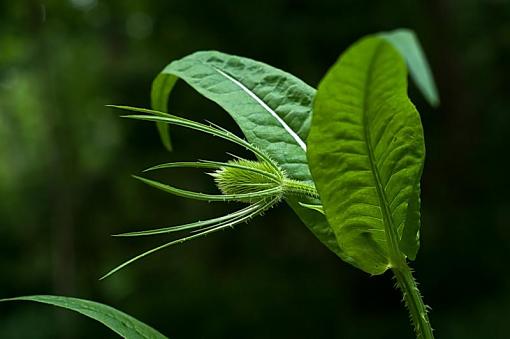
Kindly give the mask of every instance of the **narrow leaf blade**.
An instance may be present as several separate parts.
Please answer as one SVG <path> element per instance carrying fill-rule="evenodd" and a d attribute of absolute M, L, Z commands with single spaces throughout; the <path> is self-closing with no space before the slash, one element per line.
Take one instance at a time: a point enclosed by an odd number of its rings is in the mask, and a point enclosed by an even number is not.
<path fill-rule="evenodd" d="M 281 189 L 280 187 L 270 188 L 256 192 L 250 193 L 228 194 L 208 194 L 199 192 L 195 192 L 178 188 L 149 179 L 133 175 L 132 177 L 150 186 L 174 195 L 186 198 L 205 201 L 237 201 L 243 199 L 260 199 L 269 198 L 280 193 Z"/>
<path fill-rule="evenodd" d="M 105 279 L 108 277 L 121 270 L 127 266 L 149 255 L 174 245 L 183 243 L 187 241 L 199 238 L 212 233 L 220 231 L 246 221 L 262 213 L 274 205 L 278 200 L 278 198 L 274 198 L 263 202 L 262 201 L 256 204 L 256 209 L 250 213 L 239 218 L 235 218 L 227 222 L 222 222 L 218 224 L 207 227 L 191 235 L 171 241 L 162 245 L 142 253 L 134 257 L 113 269 L 99 279 L 101 280 Z"/>
<path fill-rule="evenodd" d="M 152 85 L 151 94 L 151 106 L 154 110 L 164 112 L 168 112 L 168 95 L 165 95 L 165 93 L 170 93 L 177 80 L 177 77 L 169 75 L 159 74 L 154 80 Z M 163 144 L 168 151 L 172 151 L 172 145 L 168 125 L 163 123 L 158 122 L 157 126 L 160 137 Z"/>
<path fill-rule="evenodd" d="M 87 300 L 69 297 L 46 295 L 34 295 L 0 300 L 1 301 L 30 301 L 52 305 L 74 311 L 82 314 L 103 324 L 124 338 L 136 338 L 145 339 L 143 338 L 159 339 L 168 338 L 156 330 L 127 314 L 109 306 L 100 303 Z"/>

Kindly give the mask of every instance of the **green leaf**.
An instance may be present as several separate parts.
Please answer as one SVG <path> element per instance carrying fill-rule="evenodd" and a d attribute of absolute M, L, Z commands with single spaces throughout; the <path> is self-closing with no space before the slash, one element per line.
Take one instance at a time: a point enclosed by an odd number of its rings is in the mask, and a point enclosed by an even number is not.
<path fill-rule="evenodd" d="M 325 213 L 322 205 L 307 204 L 299 202 L 300 206 L 316 211 L 324 215 L 325 215 Z"/>
<path fill-rule="evenodd" d="M 407 96 L 407 78 L 406 65 L 400 55 L 386 40 L 379 37 L 368 37 L 360 41 L 347 50 L 321 81 L 314 103 L 314 114 L 308 142 L 308 160 L 327 218 L 337 237 L 339 245 L 358 267 L 371 274 L 381 274 L 401 259 L 402 251 L 410 258 L 414 257 L 418 246 L 419 214 L 419 185 L 424 159 L 424 148 L 423 133 L 419 114 Z"/>
<path fill-rule="evenodd" d="M 174 85 L 178 78 L 172 76 L 168 76 L 164 73 L 160 73 L 154 80 L 152 85 L 151 94 L 151 106 L 154 110 L 163 112 L 167 112 L 168 108 L 168 94 L 172 89 Z M 172 151 L 172 145 L 168 125 L 163 123 L 157 123 L 157 126 L 160 137 L 163 144 L 168 151 Z"/>
<path fill-rule="evenodd" d="M 224 216 L 196 222 L 175 226 L 166 227 L 155 229 L 142 231 L 123 233 L 114 235 L 112 236 L 121 237 L 146 236 L 151 235 L 158 235 L 167 233 L 178 232 L 185 230 L 194 229 L 198 229 L 202 228 L 206 226 L 217 225 L 225 223 L 231 223 L 242 219 L 247 216 L 252 215 L 252 212 L 257 212 L 255 211 L 260 210 L 260 206 L 257 204 L 252 204 L 242 209 Z"/>
<path fill-rule="evenodd" d="M 287 73 L 262 63 L 253 60 L 212 51 L 198 52 L 171 63 L 158 75 L 153 84 L 152 93 L 153 102 L 159 111 L 167 103 L 166 99 L 170 94 L 178 77 L 183 80 L 205 97 L 217 103 L 229 113 L 243 130 L 248 140 L 272 155 L 284 160 L 278 163 L 284 163 L 299 178 L 310 179 L 304 151 L 306 150 L 305 139 L 309 129 L 311 104 L 315 90 L 297 78 Z"/>
<path fill-rule="evenodd" d="M 260 62 L 249 59 L 213 51 L 198 52 L 171 63 L 154 80 L 152 90 L 152 102 L 154 108 L 166 111 L 168 97 L 177 79 L 182 79 L 202 95 L 218 104 L 228 112 L 237 123 L 249 141 L 270 155 L 272 159 L 282 167 L 290 178 L 303 181 L 311 182 L 312 178 L 307 163 L 305 142 L 310 125 L 312 100 L 316 91 L 299 79 L 290 74 Z M 338 246 L 333 231 L 322 214 L 299 205 L 297 198 L 291 198 L 287 201 L 309 229 L 330 249 L 346 261 L 350 261 Z M 308 199 L 304 204 L 320 204 L 318 200 Z"/>
<path fill-rule="evenodd" d="M 102 277 L 101 276 L 100 281 L 110 276 L 134 262 L 163 249 L 167 248 L 176 244 L 181 244 L 187 241 L 199 238 L 212 233 L 232 227 L 237 224 L 249 221 L 252 218 L 263 213 L 273 206 L 277 202 L 279 198 L 272 198 L 274 199 L 265 200 L 255 203 L 254 208 L 251 212 L 245 213 L 239 217 L 234 217 L 230 214 L 230 220 L 219 222 L 211 226 L 202 228 L 198 233 L 171 241 L 136 256 L 113 269 Z"/>
<path fill-rule="evenodd" d="M 110 107 L 133 111 L 138 112 L 147 113 L 147 115 L 136 115 L 122 116 L 126 118 L 136 119 L 140 120 L 155 121 L 159 123 L 172 124 L 200 131 L 232 142 L 239 145 L 252 152 L 261 160 L 265 161 L 270 164 L 274 164 L 272 160 L 266 153 L 250 143 L 230 132 L 222 128 L 201 124 L 194 121 L 182 118 L 165 113 L 147 109 L 134 107 L 109 105 Z M 275 163 L 274 166 L 278 166 Z"/>
<path fill-rule="evenodd" d="M 34 296 L 28 296 L 5 299 L 1 299 L 0 301 L 32 301 L 56 306 L 68 309 L 82 314 L 100 322 L 124 338 L 139 338 L 143 339 L 150 338 L 168 338 L 156 330 L 132 317 L 107 305 L 87 300 L 69 297 L 46 295 L 36 295 Z"/>
<path fill-rule="evenodd" d="M 270 198 L 282 191 L 280 187 L 271 188 L 259 191 L 259 192 L 232 194 L 229 195 L 225 194 L 208 194 L 199 192 L 195 192 L 177 188 L 172 186 L 149 179 L 137 176 L 132 177 L 141 181 L 150 186 L 174 195 L 197 200 L 210 201 L 237 201 L 241 199 L 247 199 L 254 198 L 257 200 L 266 198 Z"/>
<path fill-rule="evenodd" d="M 380 35 L 388 41 L 399 51 L 406 61 L 412 78 L 416 85 L 422 93 L 431 106 L 436 107 L 439 105 L 439 97 L 432 73 L 424 53 L 418 39 L 413 31 L 406 29 L 400 29 L 392 31 L 380 33 Z"/>
<path fill-rule="evenodd" d="M 154 166 L 143 171 L 146 172 L 160 169 L 173 168 L 186 168 L 184 167 L 193 168 L 207 168 L 211 169 L 232 168 L 240 169 L 246 171 L 258 174 L 267 177 L 268 180 L 278 181 L 279 179 L 276 175 L 256 168 L 243 165 L 237 162 L 230 161 L 226 163 L 213 161 L 201 160 L 198 162 L 182 162 L 166 163 Z M 245 159 L 238 158 L 247 161 Z"/>
<path fill-rule="evenodd" d="M 400 250 L 407 255 L 410 260 L 415 260 L 420 244 L 420 239 L 419 234 L 421 213 L 420 212 L 420 187 L 419 182 L 414 189 L 408 203 L 408 207 L 407 214 L 401 239 L 399 244 L 400 246 Z"/>

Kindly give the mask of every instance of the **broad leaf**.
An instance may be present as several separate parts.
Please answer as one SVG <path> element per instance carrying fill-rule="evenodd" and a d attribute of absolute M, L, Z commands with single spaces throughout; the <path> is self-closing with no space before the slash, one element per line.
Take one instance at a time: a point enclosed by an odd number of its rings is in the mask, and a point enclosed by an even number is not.
<path fill-rule="evenodd" d="M 182 79 L 205 97 L 217 103 L 229 113 L 238 124 L 249 141 L 265 151 L 284 169 L 290 178 L 305 181 L 311 181 L 311 175 L 307 165 L 305 140 L 310 126 L 312 100 L 315 94 L 314 89 L 290 74 L 260 62 L 249 59 L 211 51 L 206 52 L 198 52 L 171 63 L 160 73 L 153 83 L 152 94 L 153 109 L 167 111 L 168 97 L 177 79 Z M 333 232 L 322 214 L 299 205 L 298 199 L 290 198 L 288 203 L 313 233 L 330 249 L 346 261 L 350 261 L 342 252 L 338 246 Z M 303 203 L 316 204 L 320 202 L 309 199 L 301 199 Z"/>
<path fill-rule="evenodd" d="M 394 31 L 381 33 L 380 35 L 391 43 L 400 53 L 405 59 L 409 68 L 410 74 L 413 80 L 431 106 L 435 107 L 439 105 L 439 98 L 436 86 L 428 63 L 418 39 L 413 31 L 406 29 L 399 29 Z"/>
<path fill-rule="evenodd" d="M 171 63 L 160 73 L 153 83 L 152 94 L 153 109 L 166 112 L 168 98 L 178 78 L 183 80 L 205 97 L 217 103 L 228 112 L 239 125 L 250 142 L 257 144 L 276 159 L 286 170 L 290 170 L 296 179 L 309 180 L 310 176 L 306 161 L 306 146 L 304 141 L 309 131 L 311 104 L 315 90 L 294 76 L 265 64 L 249 59 L 212 51 L 198 52 Z"/>
<path fill-rule="evenodd" d="M 109 306 L 95 302 L 76 298 L 58 296 L 44 295 L 36 295 L 34 296 L 27 296 L 0 300 L 1 301 L 32 301 L 57 306 L 77 312 L 100 322 L 124 338 L 157 339 L 168 338 L 147 325 L 128 315 Z"/>
<path fill-rule="evenodd" d="M 381 274 L 404 253 L 413 259 L 418 247 L 419 213 L 419 185 L 424 159 L 424 148 L 423 133 L 419 114 L 407 96 L 407 77 L 406 66 L 401 56 L 384 38 L 370 37 L 362 40 L 347 50 L 330 70 L 321 82 L 314 102 L 313 119 L 308 142 L 308 157 L 310 168 L 328 220 L 337 237 L 339 245 L 347 256 L 351 257 L 357 266 L 370 274 Z"/>

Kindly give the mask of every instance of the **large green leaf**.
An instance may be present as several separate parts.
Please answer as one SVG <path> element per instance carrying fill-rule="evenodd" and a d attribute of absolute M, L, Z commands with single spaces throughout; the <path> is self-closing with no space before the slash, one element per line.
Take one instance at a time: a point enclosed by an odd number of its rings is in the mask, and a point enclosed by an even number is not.
<path fill-rule="evenodd" d="M 265 151 L 285 170 L 288 176 L 294 179 L 311 182 L 312 178 L 307 163 L 305 141 L 310 125 L 312 100 L 315 94 L 315 90 L 299 79 L 290 74 L 265 64 L 249 59 L 213 51 L 198 52 L 171 63 L 162 71 L 154 81 L 152 91 L 152 103 L 154 109 L 166 112 L 170 93 L 178 78 L 183 80 L 204 96 L 218 104 L 228 112 L 238 124 L 249 141 Z M 304 198 L 299 201 L 296 198 L 289 198 L 288 203 L 313 233 L 330 249 L 346 261 L 350 261 L 342 252 L 338 246 L 333 232 L 322 213 L 298 205 L 300 201 L 309 204 L 316 204 L 320 202 Z"/>
<path fill-rule="evenodd" d="M 306 146 L 304 141 L 308 134 L 311 116 L 311 104 L 315 93 L 314 89 L 292 75 L 265 64 L 249 59 L 213 51 L 206 51 L 192 54 L 169 64 L 154 80 L 152 91 L 152 105 L 155 110 L 167 112 L 168 98 L 178 78 L 183 80 L 205 97 L 217 103 L 229 113 L 238 124 L 249 141 L 256 144 L 274 157 L 295 179 L 311 180 L 306 160 Z"/>
<path fill-rule="evenodd" d="M 401 259 L 402 252 L 413 259 L 418 248 L 419 212 L 419 185 L 424 159 L 424 148 L 423 133 L 419 114 L 407 96 L 407 75 L 405 62 L 391 44 L 381 37 L 370 37 L 361 40 L 346 51 L 329 71 L 321 82 L 314 102 L 313 119 L 308 142 L 308 157 L 310 168 L 328 220 L 336 235 L 339 245 L 358 267 L 371 274 L 381 274 Z"/>
<path fill-rule="evenodd" d="M 47 295 L 36 295 L 34 296 L 28 296 L 6 299 L 1 299 L 0 301 L 32 301 L 56 306 L 68 309 L 82 314 L 90 318 L 97 320 L 124 338 L 157 339 L 168 338 L 147 325 L 128 315 L 109 306 L 95 302 L 81 299 L 68 297 Z"/>
<path fill-rule="evenodd" d="M 420 90 L 431 106 L 436 107 L 439 103 L 439 97 L 435 83 L 429 65 L 419 42 L 414 32 L 408 29 L 400 29 L 392 31 L 380 33 L 380 35 L 391 43 L 400 53 L 406 60 L 412 78 L 416 85 Z"/>

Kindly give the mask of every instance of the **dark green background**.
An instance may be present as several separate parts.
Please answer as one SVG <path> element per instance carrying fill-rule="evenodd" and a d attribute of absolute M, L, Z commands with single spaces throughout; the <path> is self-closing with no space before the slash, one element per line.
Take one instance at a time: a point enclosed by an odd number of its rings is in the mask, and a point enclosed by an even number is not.
<path fill-rule="evenodd" d="M 0 1 L 0 297 L 34 294 L 60 294 L 92 299 L 119 308 L 175 338 L 412 338 L 407 315 L 389 274 L 373 278 L 342 262 L 318 242 L 291 211 L 282 205 L 244 226 L 160 252 L 101 282 L 97 278 L 128 257 L 166 241 L 166 237 L 127 239 L 111 238 L 112 233 L 183 223 L 220 215 L 239 206 L 189 201 L 159 192 L 131 179 L 130 174 L 165 161 L 208 159 L 228 160 L 227 151 L 245 154 L 233 145 L 183 129 L 173 128 L 174 153 L 165 152 L 151 123 L 122 120 L 106 103 L 148 107 L 151 80 L 168 62 L 198 50 L 213 49 L 258 59 L 293 73 L 314 86 L 345 48 L 365 34 L 407 26 L 418 33 L 436 77 L 443 105 L 437 110 L 431 109 L 411 85 L 410 94 L 423 116 L 427 147 L 427 160 L 423 181 L 423 215 L 422 248 L 414 265 L 426 301 L 433 309 L 430 316 L 438 338 L 508 338 L 510 307 L 508 161 L 510 114 L 510 2 L 501 0 L 345 1 L 260 0 L 256 1 L 107 1 L 101 0 L 35 1 Z M 0 338 L 96 338 L 113 336 L 107 329 L 88 319 L 38 304 L 0 304 Z M 173 95 L 172 112 L 200 121 L 207 119 L 238 132 L 228 115 L 181 83 Z M 173 171 L 163 177 L 169 182 L 193 189 L 214 190 L 209 178 L 197 172 Z"/>

